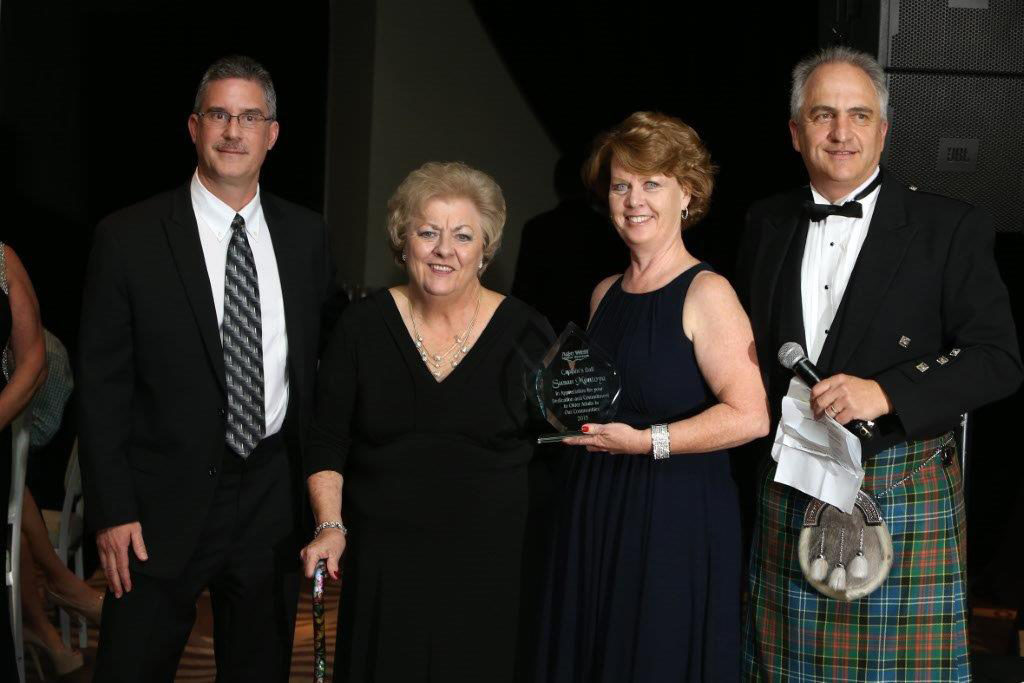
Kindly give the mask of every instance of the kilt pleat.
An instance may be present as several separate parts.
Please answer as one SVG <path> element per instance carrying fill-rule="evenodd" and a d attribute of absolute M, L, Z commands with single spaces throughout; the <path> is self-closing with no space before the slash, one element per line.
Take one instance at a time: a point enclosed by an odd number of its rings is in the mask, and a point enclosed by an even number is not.
<path fill-rule="evenodd" d="M 758 518 L 751 551 L 750 594 L 744 626 L 743 668 L 745 680 L 788 682 L 958 682 L 969 681 L 965 563 L 965 514 L 959 458 L 940 455 L 929 460 L 949 436 L 903 443 L 873 456 L 867 463 L 863 488 L 877 499 L 893 540 L 894 562 L 887 580 L 873 593 L 849 604 L 819 595 L 804 579 L 797 556 L 797 546 L 808 495 L 774 482 L 775 464 L 768 460 L 761 475 Z M 909 476 L 902 485 L 891 487 Z"/>

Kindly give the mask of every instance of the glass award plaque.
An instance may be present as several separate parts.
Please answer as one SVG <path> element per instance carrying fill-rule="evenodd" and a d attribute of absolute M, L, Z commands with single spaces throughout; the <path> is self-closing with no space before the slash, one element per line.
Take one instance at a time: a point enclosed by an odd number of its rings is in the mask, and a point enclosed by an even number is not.
<path fill-rule="evenodd" d="M 558 433 L 537 437 L 538 444 L 558 442 L 568 437 L 582 435 L 580 428 L 587 422 L 608 422 L 616 412 L 621 386 L 620 377 L 609 357 L 591 342 L 583 330 L 571 321 L 543 359 L 541 368 L 534 372 L 532 384 L 533 400 L 546 420 Z"/>

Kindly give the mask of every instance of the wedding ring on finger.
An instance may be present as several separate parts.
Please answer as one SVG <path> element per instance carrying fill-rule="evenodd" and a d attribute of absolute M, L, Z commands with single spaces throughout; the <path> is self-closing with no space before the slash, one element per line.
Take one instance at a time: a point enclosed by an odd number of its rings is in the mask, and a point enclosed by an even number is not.
<path fill-rule="evenodd" d="M 830 405 L 826 407 L 826 412 L 833 420 L 837 416 L 838 412 L 834 407 L 834 405 Z"/>

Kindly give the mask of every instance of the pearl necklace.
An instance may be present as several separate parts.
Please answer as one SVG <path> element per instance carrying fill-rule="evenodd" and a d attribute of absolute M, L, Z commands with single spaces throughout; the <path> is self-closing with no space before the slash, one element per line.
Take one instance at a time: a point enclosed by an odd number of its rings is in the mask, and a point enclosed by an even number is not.
<path fill-rule="evenodd" d="M 409 314 L 413 330 L 414 343 L 424 363 L 434 376 L 439 380 L 444 371 L 442 366 L 446 361 L 454 369 L 469 350 L 470 345 L 468 339 L 477 319 L 482 298 L 482 289 L 476 303 L 472 317 L 463 335 L 455 335 L 453 344 L 444 352 L 432 354 L 425 346 L 422 335 L 419 333 L 410 297 L 407 299 Z"/>

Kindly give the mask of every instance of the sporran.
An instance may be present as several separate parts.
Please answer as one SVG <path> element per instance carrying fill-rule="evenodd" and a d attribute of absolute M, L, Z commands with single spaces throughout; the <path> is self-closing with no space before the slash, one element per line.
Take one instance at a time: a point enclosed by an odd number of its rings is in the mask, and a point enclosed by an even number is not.
<path fill-rule="evenodd" d="M 853 512 L 849 514 L 819 500 L 812 499 L 805 510 L 803 524 L 798 543 L 798 556 L 802 572 L 809 583 L 819 592 L 827 597 L 848 602 L 864 597 L 879 587 L 887 577 L 894 561 L 894 551 L 891 537 L 876 499 L 861 489 L 858 493 Z M 880 499 L 907 483 L 919 472 L 941 456 L 944 466 L 955 457 L 954 436 L 950 433 L 945 435 L 939 447 L 912 471 L 875 496 Z"/>
<path fill-rule="evenodd" d="M 892 540 L 877 503 L 864 491 L 859 490 L 852 514 L 847 514 L 835 507 L 813 498 L 805 510 L 802 532 L 799 538 L 798 555 L 802 572 L 809 583 L 820 593 L 835 600 L 851 601 L 864 597 L 879 587 L 887 577 L 893 561 Z"/>

